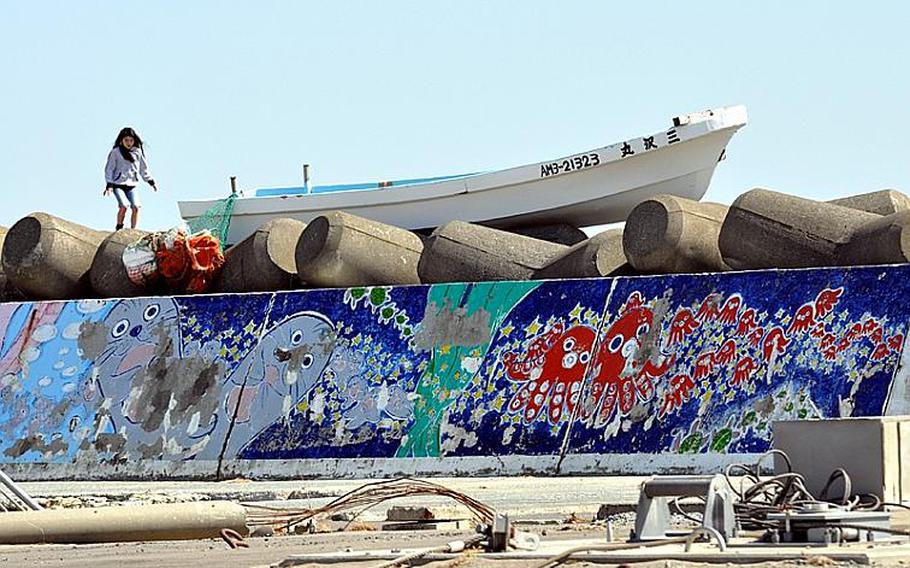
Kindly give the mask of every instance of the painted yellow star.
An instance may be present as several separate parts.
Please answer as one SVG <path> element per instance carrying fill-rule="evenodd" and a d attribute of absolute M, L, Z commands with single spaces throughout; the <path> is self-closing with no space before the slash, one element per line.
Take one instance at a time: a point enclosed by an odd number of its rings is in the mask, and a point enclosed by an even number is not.
<path fill-rule="evenodd" d="M 526 335 L 535 335 L 542 327 L 537 316 L 535 318 L 525 329 Z"/>
<path fill-rule="evenodd" d="M 514 326 L 510 323 L 505 326 L 504 326 L 500 329 L 500 333 L 504 336 L 507 337 L 515 330 Z"/>
<path fill-rule="evenodd" d="M 450 353 L 452 345 L 447 343 L 442 345 L 439 348 L 439 352 L 442 354 L 446 354 Z"/>
<path fill-rule="evenodd" d="M 491 405 L 492 407 L 498 411 L 500 411 L 504 405 L 505 401 L 501 394 L 495 398 Z"/>
<path fill-rule="evenodd" d="M 583 311 L 583 309 L 581 305 L 580 304 L 576 304 L 575 308 L 573 308 L 573 310 L 569 312 L 569 316 L 574 320 L 579 320 Z"/>

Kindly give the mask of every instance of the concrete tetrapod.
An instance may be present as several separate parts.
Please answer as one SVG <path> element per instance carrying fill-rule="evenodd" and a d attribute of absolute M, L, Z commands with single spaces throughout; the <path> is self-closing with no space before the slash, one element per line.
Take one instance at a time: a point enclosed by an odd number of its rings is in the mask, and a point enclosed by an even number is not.
<path fill-rule="evenodd" d="M 839 254 L 841 265 L 864 265 L 905 263 L 910 262 L 910 211 L 901 211 L 888 216 L 878 218 L 860 227 L 854 234 L 848 243 L 842 246 Z"/>
<path fill-rule="evenodd" d="M 294 289 L 300 287 L 295 258 L 296 247 L 307 224 L 295 219 L 283 218 L 268 221 L 261 226 L 251 235 L 225 252 L 225 261 L 219 277 L 214 284 L 213 292 L 252 292 Z"/>
<path fill-rule="evenodd" d="M 885 216 L 889 215 L 902 211 L 910 210 L 910 197 L 898 191 L 887 189 L 828 201 L 827 203 Z"/>
<path fill-rule="evenodd" d="M 126 247 L 138 241 L 148 233 L 135 229 L 121 229 L 111 234 L 103 240 L 94 257 L 90 270 L 90 277 L 91 287 L 98 296 L 106 298 L 117 298 L 147 295 L 154 293 L 149 287 L 134 283 L 129 277 L 123 262 L 123 253 Z"/>
<path fill-rule="evenodd" d="M 22 296 L 9 280 L 2 268 L 2 263 L 0 263 L 0 302 L 7 301 L 21 300 Z M 3 245 L 8 229 L 4 227 L 0 227 L 0 252 L 2 249 Z"/>
<path fill-rule="evenodd" d="M 731 269 L 724 261 L 718 246 L 718 237 L 728 210 L 727 206 L 721 204 L 695 201 L 668 195 L 658 195 L 639 204 L 631 211 L 626 221 L 622 240 L 626 258 L 636 271 L 644 273 L 673 273 L 726 271 Z"/>
<path fill-rule="evenodd" d="M 249 534 L 246 524 L 246 512 L 244 506 L 226 501 L 205 501 L 201 502 L 70 509 L 50 509 L 22 512 L 7 512 L 0 515 L 0 544 L 88 543 L 166 540 L 184 540 L 218 538 L 222 529 L 231 529 L 244 536 Z"/>
<path fill-rule="evenodd" d="M 623 229 L 611 229 L 600 233 L 573 246 L 558 256 L 543 268 L 534 273 L 534 278 L 545 279 L 599 277 L 625 275 L 631 272 L 631 268 L 628 263 L 622 247 Z"/>
<path fill-rule="evenodd" d="M 567 246 L 460 221 L 454 221 L 437 228 L 427 240 L 418 268 L 421 281 L 427 283 L 509 280 L 531 280 L 537 271 L 542 269 L 554 259 L 568 250 Z"/>
<path fill-rule="evenodd" d="M 10 281 L 29 298 L 40 300 L 73 299 L 87 297 L 90 293 L 89 271 L 96 253 L 107 233 L 88 228 L 45 213 L 37 212 L 23 218 L 10 228 L 3 245 L 2 256 L 3 269 Z"/>
<path fill-rule="evenodd" d="M 763 189 L 754 189 L 738 197 L 731 206 L 721 229 L 719 245 L 724 260 L 732 269 L 787 268 L 834 266 L 842 264 L 838 249 L 848 242 L 853 234 L 865 224 L 880 219 L 878 215 L 827 203 L 811 200 Z"/>
<path fill-rule="evenodd" d="M 417 266 L 423 247 L 421 239 L 410 231 L 339 211 L 335 211 L 311 220 L 301 235 L 296 248 L 296 265 L 299 278 L 306 283 L 317 286 L 340 287 L 371 285 L 418 284 Z"/>
<path fill-rule="evenodd" d="M 575 245 L 587 239 L 587 235 L 580 229 L 568 223 L 536 225 L 517 227 L 507 229 L 508 232 L 526 236 L 537 239 L 564 245 L 571 246 Z"/>

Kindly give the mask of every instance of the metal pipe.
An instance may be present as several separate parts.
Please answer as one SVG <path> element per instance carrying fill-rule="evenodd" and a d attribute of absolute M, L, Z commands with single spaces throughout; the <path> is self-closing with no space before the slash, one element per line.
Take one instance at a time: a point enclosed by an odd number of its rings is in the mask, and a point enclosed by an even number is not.
<path fill-rule="evenodd" d="M 163 540 L 189 540 L 220 537 L 222 529 L 231 529 L 243 536 L 250 534 L 246 525 L 246 511 L 243 506 L 227 501 L 203 502 L 125 506 L 113 506 L 85 509 L 47 509 L 39 511 L 11 512 L 0 514 L 0 544 L 84 543 L 119 542 Z"/>
<path fill-rule="evenodd" d="M 305 191 L 308 195 L 310 193 L 309 184 L 309 172 L 310 164 L 303 164 L 303 168 L 304 186 Z"/>
<path fill-rule="evenodd" d="M 237 177 L 235 176 L 230 176 L 230 181 L 231 191 L 232 195 L 237 193 Z"/>
<path fill-rule="evenodd" d="M 16 484 L 12 479 L 1 470 L 0 471 L 0 482 L 6 487 L 18 498 L 31 509 L 36 511 L 43 510 L 42 506 L 35 502 L 33 498 Z"/>

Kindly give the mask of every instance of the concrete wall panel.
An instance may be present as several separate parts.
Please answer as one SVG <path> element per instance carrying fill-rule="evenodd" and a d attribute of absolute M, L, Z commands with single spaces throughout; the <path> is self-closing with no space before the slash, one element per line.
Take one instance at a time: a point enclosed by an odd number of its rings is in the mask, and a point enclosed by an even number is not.
<path fill-rule="evenodd" d="M 375 287 L 248 294 L 0 304 L 0 465 L 21 478 L 105 478 L 254 476 L 353 477 L 396 474 L 645 473 L 655 471 L 706 471 L 770 448 L 772 419 L 893 414 L 907 410 L 906 370 L 898 370 L 907 332 L 910 265 L 580 280 Z"/>

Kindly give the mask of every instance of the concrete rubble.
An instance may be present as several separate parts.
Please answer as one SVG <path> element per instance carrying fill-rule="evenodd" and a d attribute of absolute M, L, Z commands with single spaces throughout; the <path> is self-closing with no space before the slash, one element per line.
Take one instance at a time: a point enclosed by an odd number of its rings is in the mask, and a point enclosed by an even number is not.
<path fill-rule="evenodd" d="M 291 219 L 275 219 L 264 224 L 256 233 L 225 251 L 225 264 L 211 292 L 255 292 L 313 287 L 340 287 L 482 281 L 577 278 L 762 269 L 904 263 L 910 261 L 910 196 L 888 189 L 823 202 L 758 188 L 743 193 L 729 206 L 666 195 L 655 196 L 634 207 L 623 229 L 609 229 L 586 239 L 578 228 L 562 225 L 502 230 L 455 220 L 439 227 L 427 236 L 338 211 L 316 218 L 307 224 Z M 2 259 L 0 274 L 0 300 L 32 299 L 40 300 L 151 295 L 157 292 L 130 282 L 122 266 L 122 250 L 145 233 L 129 230 L 106 234 L 45 213 L 34 213 L 18 221 L 8 232 L 0 228 Z"/>

